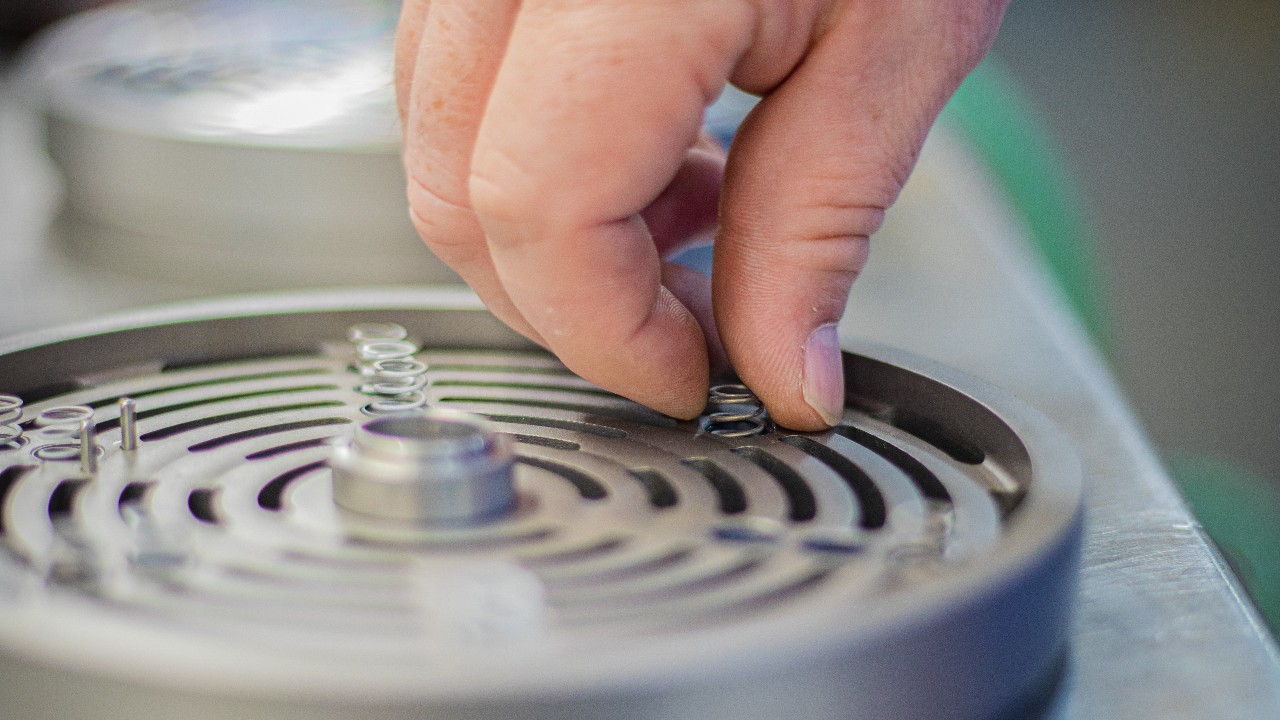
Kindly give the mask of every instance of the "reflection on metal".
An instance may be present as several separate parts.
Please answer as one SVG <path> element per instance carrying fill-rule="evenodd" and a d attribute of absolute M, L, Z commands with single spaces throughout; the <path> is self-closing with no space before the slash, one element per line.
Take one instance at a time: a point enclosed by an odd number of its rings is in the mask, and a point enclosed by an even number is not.
<path fill-rule="evenodd" d="M 270 2 L 133 0 L 74 15 L 37 38 L 24 60 L 23 77 L 46 122 L 48 150 L 66 182 L 65 207 L 52 232 L 85 266 L 180 283 L 209 292 L 357 283 L 452 282 L 458 278 L 426 251 L 406 216 L 398 121 L 392 87 L 392 36 L 398 4 L 376 0 L 274 0 Z"/>
<path fill-rule="evenodd" d="M 722 384 L 713 386 L 709 390 L 708 406 L 711 410 L 703 418 L 703 427 L 709 433 L 725 437 L 746 437 L 763 434 L 770 429 L 771 423 L 763 404 L 748 387 L 740 384 Z"/>
<path fill-rule="evenodd" d="M 126 451 L 132 451 L 137 449 L 138 445 L 137 414 L 137 403 L 133 398 L 121 397 L 117 402 L 121 435 L 120 449 Z"/>
<path fill-rule="evenodd" d="M 525 717 L 533 706 L 547 719 L 580 715 L 585 702 L 597 716 L 703 718 L 710 711 L 742 719 L 866 717 L 983 718 L 1005 709 L 1050 676 L 1064 647 L 1079 537 L 1080 479 L 1072 454 L 1055 431 L 1032 411 L 982 384 L 888 350 L 845 355 L 849 407 L 834 431 L 725 436 L 654 413 L 591 385 L 505 327 L 461 292 L 357 292 L 235 300 L 18 341 L 0 347 L 0 377 L 35 417 L 94 419 L 97 469 L 90 479 L 75 462 L 79 448 L 51 424 L 31 428 L 37 442 L 0 447 L 0 674 L 33 681 L 8 684 L 5 710 L 31 717 L 52 704 L 106 720 L 154 717 L 156 707 L 196 706 L 211 719 L 319 706 L 331 717 Z M 429 409 L 369 418 L 358 344 L 403 342 L 412 336 L 413 353 L 391 359 L 367 350 L 365 361 L 412 363 Z M 894 416 L 928 418 L 936 427 L 925 437 L 893 424 Z M 1022 488 L 1007 512 L 992 491 L 1003 483 Z M 120 398 L 146 399 L 130 424 Z M 62 463 L 40 456 L 60 443 L 71 451 Z M 136 427 L 138 448 L 125 450 L 128 425 Z M 722 398 L 741 400 L 741 390 L 720 388 Z M 952 457 L 956 441 L 976 452 Z"/>
<path fill-rule="evenodd" d="M 350 442 L 339 445 L 332 461 L 334 502 L 348 510 L 379 518 L 416 521 L 475 521 L 493 517 L 512 508 L 515 501 L 513 482 L 514 451 L 509 437 L 499 434 L 484 418 L 454 411 L 433 410 L 392 414 L 360 424 Z"/>

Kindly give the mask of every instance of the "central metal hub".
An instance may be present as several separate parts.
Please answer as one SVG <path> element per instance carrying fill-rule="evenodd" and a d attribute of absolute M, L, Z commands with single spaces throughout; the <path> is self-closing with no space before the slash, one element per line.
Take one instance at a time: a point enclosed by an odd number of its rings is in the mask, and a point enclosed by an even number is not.
<path fill-rule="evenodd" d="M 337 447 L 332 461 L 334 502 L 347 510 L 381 518 L 422 522 L 479 520 L 500 514 L 514 507 L 513 466 L 515 456 L 510 440 L 480 417 L 460 412 L 435 409 L 389 415 L 361 424 L 350 441 Z"/>

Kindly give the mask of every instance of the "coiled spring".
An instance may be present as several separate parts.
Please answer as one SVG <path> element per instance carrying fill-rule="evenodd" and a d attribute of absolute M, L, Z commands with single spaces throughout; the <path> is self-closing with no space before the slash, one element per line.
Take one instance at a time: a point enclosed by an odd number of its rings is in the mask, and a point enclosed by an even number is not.
<path fill-rule="evenodd" d="M 35 433 L 41 441 L 52 441 L 42 443 L 32 451 L 32 456 L 44 461 L 71 461 L 80 459 L 84 473 L 91 475 L 97 471 L 97 460 L 102 451 L 96 442 L 94 410 L 86 405 L 52 407 L 41 411 L 34 420 Z"/>
<path fill-rule="evenodd" d="M 389 323 L 367 323 L 353 326 L 348 330 L 348 339 L 356 345 L 356 370 L 363 379 L 357 391 L 377 398 L 364 406 L 363 412 L 370 415 L 379 415 L 418 409 L 426 405 L 427 366 L 412 356 L 420 349 L 407 339 L 407 331 L 400 325 Z"/>
<path fill-rule="evenodd" d="M 732 438 L 746 437 L 764 434 L 770 430 L 772 425 L 764 405 L 749 388 L 741 384 L 723 384 L 712 386 L 709 390 L 708 405 L 711 411 L 703 417 L 702 427 L 704 431 L 717 436 Z"/>
<path fill-rule="evenodd" d="M 18 424 L 23 414 L 23 400 L 16 395 L 0 394 L 0 449 L 7 449 L 18 446 L 23 442 L 23 428 Z"/>

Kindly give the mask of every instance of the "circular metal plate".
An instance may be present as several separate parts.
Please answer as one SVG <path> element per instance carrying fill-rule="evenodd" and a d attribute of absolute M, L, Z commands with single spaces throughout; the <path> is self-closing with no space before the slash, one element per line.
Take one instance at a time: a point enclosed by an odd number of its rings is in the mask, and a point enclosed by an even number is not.
<path fill-rule="evenodd" d="M 977 718 L 1018 707 L 1049 677 L 1063 650 L 1079 540 L 1081 481 L 1073 454 L 1045 419 L 992 387 L 891 350 L 865 347 L 846 354 L 847 408 L 831 432 L 718 435 L 712 423 L 676 421 L 593 387 L 498 323 L 465 292 L 359 293 L 253 298 L 158 312 L 0 344 L 0 390 L 24 399 L 21 441 L 0 446 L 0 641 L 7 707 L 33 715 L 52 704 L 101 717 L 141 717 L 197 703 L 207 717 L 499 717 Z M 343 512 L 332 502 L 331 444 L 367 419 L 369 402 L 346 331 L 354 324 L 403 324 L 427 369 L 426 404 L 483 415 L 516 444 L 516 504 L 511 514 L 472 523 L 416 524 Z M 92 407 L 101 456 L 92 474 L 72 459 L 40 459 L 36 449 L 58 442 L 30 420 L 52 407 Z M 136 399 L 139 448 L 121 450 L 120 397 Z"/>

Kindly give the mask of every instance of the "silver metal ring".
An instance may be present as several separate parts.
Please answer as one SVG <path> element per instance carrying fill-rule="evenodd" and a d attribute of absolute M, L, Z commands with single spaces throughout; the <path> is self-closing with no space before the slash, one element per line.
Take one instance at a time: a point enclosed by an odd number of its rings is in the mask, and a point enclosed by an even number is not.
<path fill-rule="evenodd" d="M 18 396 L 6 394 L 0 394 L 0 424 L 12 423 L 22 419 L 24 401 Z"/>
<path fill-rule="evenodd" d="M 19 440 L 23 435 L 23 429 L 19 426 L 15 424 L 0 424 L 0 445 L 8 444 Z"/>
<path fill-rule="evenodd" d="M 407 337 L 407 331 L 403 326 L 393 323 L 362 323 L 351 326 L 348 330 L 348 339 L 354 343 L 376 340 L 386 340 L 393 341 L 402 340 Z"/>
<path fill-rule="evenodd" d="M 516 502 L 513 481 L 514 451 L 510 439 L 479 416 L 454 411 L 432 410 L 381 417 L 368 421 L 358 428 L 350 441 L 337 447 L 332 460 L 334 502 L 347 510 L 388 519 L 425 522 L 474 520 L 490 517 L 512 508 Z"/>
<path fill-rule="evenodd" d="M 420 391 L 373 401 L 363 407 L 362 412 L 368 415 L 381 415 L 406 412 L 421 409 L 426 405 L 426 395 Z"/>
<path fill-rule="evenodd" d="M 74 425 L 84 420 L 92 419 L 94 412 L 89 406 L 78 405 L 76 406 L 61 406 L 49 408 L 40 412 L 35 421 L 36 427 L 45 427 L 68 424 Z"/>
<path fill-rule="evenodd" d="M 426 364 L 411 357 L 378 360 L 369 365 L 361 368 L 361 373 L 366 376 L 388 379 L 418 377 L 427 372 Z"/>
<path fill-rule="evenodd" d="M 391 341 L 387 340 L 374 340 L 360 343 L 357 348 L 357 357 L 362 364 L 382 360 L 403 359 L 411 356 L 417 352 L 417 347 L 412 343 L 402 340 Z"/>

